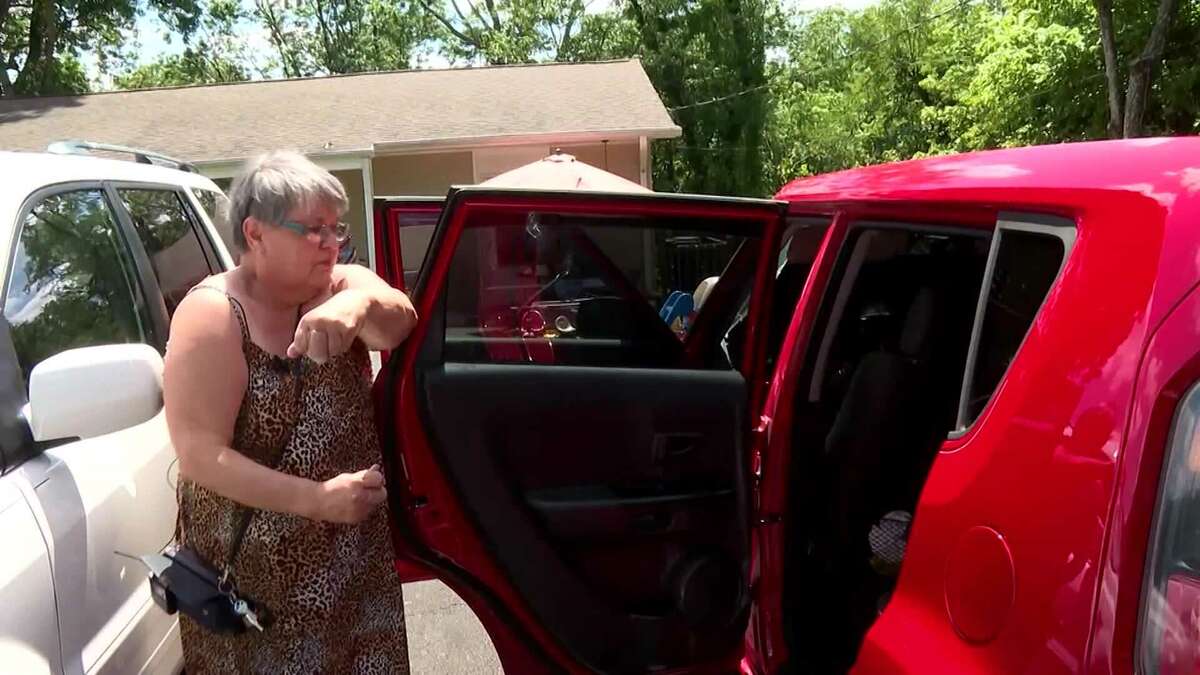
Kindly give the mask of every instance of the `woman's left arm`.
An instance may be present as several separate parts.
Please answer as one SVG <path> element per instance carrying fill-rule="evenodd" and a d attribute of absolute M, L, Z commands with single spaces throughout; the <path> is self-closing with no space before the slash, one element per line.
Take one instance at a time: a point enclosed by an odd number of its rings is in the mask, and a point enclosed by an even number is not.
<path fill-rule="evenodd" d="M 332 295 L 308 311 L 300 320 L 293 343 L 288 349 L 289 357 L 307 356 L 318 362 L 323 362 L 349 349 L 356 338 L 361 339 L 368 348 L 374 350 L 392 350 L 406 339 L 416 324 L 417 316 L 411 301 L 404 293 L 390 286 L 370 270 L 359 265 L 339 265 L 334 269 Z"/>

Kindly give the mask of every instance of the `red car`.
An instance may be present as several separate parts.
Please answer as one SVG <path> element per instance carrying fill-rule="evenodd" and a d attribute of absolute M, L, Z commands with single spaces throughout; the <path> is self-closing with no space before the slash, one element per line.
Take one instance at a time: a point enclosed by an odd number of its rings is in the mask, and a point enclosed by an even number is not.
<path fill-rule="evenodd" d="M 930 158 L 797 180 L 771 200 L 463 189 L 439 203 L 380 200 L 376 225 L 378 267 L 403 286 L 402 241 L 432 237 L 414 293 L 422 321 L 408 342 L 388 360 L 376 388 L 391 490 L 398 569 L 407 579 L 439 577 L 467 602 L 487 629 L 507 672 L 978 673 L 1197 673 L 1200 662 L 1200 350 L 1200 139 L 1180 138 L 1070 144 Z M 703 285 L 706 293 L 686 332 L 672 331 L 658 313 L 666 297 Z"/>

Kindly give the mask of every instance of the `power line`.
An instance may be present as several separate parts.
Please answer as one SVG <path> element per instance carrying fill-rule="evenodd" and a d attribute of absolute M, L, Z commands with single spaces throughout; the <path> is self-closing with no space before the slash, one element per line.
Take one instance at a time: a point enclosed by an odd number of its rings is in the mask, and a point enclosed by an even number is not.
<path fill-rule="evenodd" d="M 970 0 L 962 0 L 948 9 L 930 16 L 882 39 L 855 50 L 848 51 L 842 58 L 849 60 L 865 52 L 872 50 L 886 42 L 890 42 L 903 35 L 943 17 L 969 8 L 972 4 Z M 673 112 L 706 106 L 758 92 L 770 88 L 775 83 L 767 83 L 699 102 L 667 108 L 669 112 Z"/>

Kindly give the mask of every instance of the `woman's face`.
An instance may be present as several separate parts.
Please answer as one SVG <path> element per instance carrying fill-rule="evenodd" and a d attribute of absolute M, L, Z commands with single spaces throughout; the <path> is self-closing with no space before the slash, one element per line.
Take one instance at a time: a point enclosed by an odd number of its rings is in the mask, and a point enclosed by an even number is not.
<path fill-rule="evenodd" d="M 311 207 L 292 209 L 284 220 L 288 225 L 275 224 L 264 227 L 261 232 L 261 253 L 264 270 L 284 284 L 291 286 L 306 286 L 321 291 L 329 285 L 340 247 L 334 234 L 338 221 L 338 210 L 330 204 L 316 204 Z M 297 229 L 308 230 L 301 234 Z"/>

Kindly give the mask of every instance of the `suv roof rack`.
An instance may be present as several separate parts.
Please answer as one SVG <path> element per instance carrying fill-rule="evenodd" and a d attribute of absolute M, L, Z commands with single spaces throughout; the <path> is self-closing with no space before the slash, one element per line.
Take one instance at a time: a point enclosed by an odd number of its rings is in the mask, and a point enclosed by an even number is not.
<path fill-rule="evenodd" d="M 50 143 L 47 147 L 46 152 L 58 154 L 90 155 L 92 151 L 100 151 L 133 155 L 134 159 L 139 163 L 158 165 L 163 165 L 180 170 L 198 174 L 197 168 L 191 163 L 152 151 L 112 144 L 78 140 L 66 140 Z"/>

